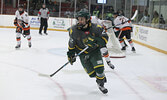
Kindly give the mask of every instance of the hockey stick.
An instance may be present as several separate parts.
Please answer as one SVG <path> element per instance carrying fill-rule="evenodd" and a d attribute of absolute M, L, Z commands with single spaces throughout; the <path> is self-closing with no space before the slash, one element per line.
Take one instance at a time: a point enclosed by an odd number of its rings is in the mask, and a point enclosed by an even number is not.
<path fill-rule="evenodd" d="M 53 76 L 63 68 L 70 63 L 69 61 L 65 63 L 65 64 L 52 74 L 50 75 L 40 73 L 38 74 L 39 76 L 48 77 L 52 77 Z M 84 52 L 86 50 L 90 47 L 86 46 L 86 48 L 85 48 L 80 52 L 76 55 L 75 56 L 73 59 L 74 59 Z"/>
<path fill-rule="evenodd" d="M 119 39 L 121 34 L 122 34 L 122 30 L 121 30 L 118 36 L 118 40 Z"/>
<path fill-rule="evenodd" d="M 22 27 L 21 22 L 23 23 L 22 24 L 26 22 L 22 21 L 20 22 L 19 20 L 18 22 L 17 22 L 20 28 L 22 28 L 23 31 L 23 25 Z M 21 32 L 20 35 L 21 33 L 24 38 L 27 36 L 25 35 Z"/>

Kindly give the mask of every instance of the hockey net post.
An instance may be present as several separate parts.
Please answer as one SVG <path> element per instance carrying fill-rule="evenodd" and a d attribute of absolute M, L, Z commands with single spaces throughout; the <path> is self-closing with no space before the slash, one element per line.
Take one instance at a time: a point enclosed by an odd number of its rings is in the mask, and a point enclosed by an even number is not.
<path fill-rule="evenodd" d="M 121 52 L 121 47 L 119 42 L 115 35 L 114 30 L 113 32 L 113 28 L 108 28 L 111 27 L 112 27 L 112 22 L 107 20 L 105 20 L 101 23 L 105 26 L 106 26 L 107 29 L 108 27 L 107 32 L 108 37 L 109 35 L 107 46 L 109 52 L 110 58 L 123 58 L 127 56 L 125 54 L 122 50 Z"/>

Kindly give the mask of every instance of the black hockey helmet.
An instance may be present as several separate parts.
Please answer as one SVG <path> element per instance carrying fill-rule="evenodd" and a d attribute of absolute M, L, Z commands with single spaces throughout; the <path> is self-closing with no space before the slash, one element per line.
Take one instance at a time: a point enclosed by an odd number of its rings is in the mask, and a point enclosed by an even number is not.
<path fill-rule="evenodd" d="M 22 4 L 21 4 L 17 7 L 20 8 L 24 9 L 24 5 Z"/>
<path fill-rule="evenodd" d="M 18 7 L 19 12 L 21 15 L 24 11 L 24 5 L 22 4 L 21 3 Z"/>
<path fill-rule="evenodd" d="M 114 12 L 113 15 L 119 15 L 119 13 L 118 12 Z"/>

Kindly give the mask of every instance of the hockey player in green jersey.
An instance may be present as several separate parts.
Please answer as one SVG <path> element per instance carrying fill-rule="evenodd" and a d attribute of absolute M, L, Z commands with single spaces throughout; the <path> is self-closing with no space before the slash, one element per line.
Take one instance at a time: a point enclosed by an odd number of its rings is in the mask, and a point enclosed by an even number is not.
<path fill-rule="evenodd" d="M 89 46 L 89 48 L 83 53 L 79 56 L 81 63 L 87 73 L 91 78 L 95 77 L 96 79 L 97 84 L 100 90 L 105 94 L 109 91 L 104 87 L 104 83 L 106 83 L 107 82 L 106 77 L 104 73 L 104 66 L 100 50 L 100 48 L 106 45 L 108 38 L 107 34 L 102 34 L 103 29 L 102 28 L 100 25 L 98 25 L 91 23 L 90 16 L 88 12 L 86 11 L 79 11 L 77 14 L 77 19 L 78 23 L 70 28 L 69 31 L 69 45 L 67 55 L 68 55 L 68 59 L 71 64 L 72 65 L 76 60 L 74 57 L 76 53 L 78 53 L 83 50 L 86 46 Z"/>

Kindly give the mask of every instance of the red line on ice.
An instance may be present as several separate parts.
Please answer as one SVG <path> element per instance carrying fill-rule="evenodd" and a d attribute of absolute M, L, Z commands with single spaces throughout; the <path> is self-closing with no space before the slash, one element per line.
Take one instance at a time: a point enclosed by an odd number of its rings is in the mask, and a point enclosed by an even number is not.
<path fill-rule="evenodd" d="M 126 80 L 119 75 L 119 74 L 114 71 L 114 74 L 119 77 L 119 79 L 123 81 L 135 94 L 141 99 L 139 100 L 145 100 L 133 87 L 126 81 L 124 81 Z"/>

